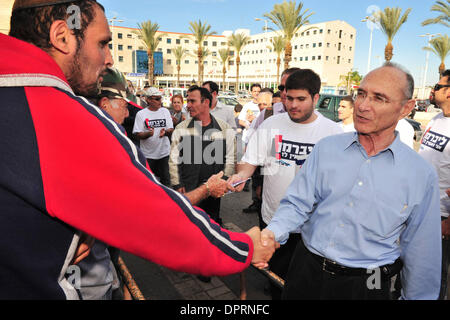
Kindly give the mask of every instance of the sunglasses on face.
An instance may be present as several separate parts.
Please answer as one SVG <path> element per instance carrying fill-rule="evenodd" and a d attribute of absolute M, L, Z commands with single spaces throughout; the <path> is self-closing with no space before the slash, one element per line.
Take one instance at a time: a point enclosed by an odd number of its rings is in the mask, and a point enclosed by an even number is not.
<path fill-rule="evenodd" d="M 284 91 L 285 90 L 285 86 L 283 85 L 279 85 L 278 88 L 279 91 Z"/>
<path fill-rule="evenodd" d="M 436 84 L 434 87 L 434 91 L 438 91 L 443 88 L 446 87 L 450 87 L 450 85 L 446 85 Z"/>

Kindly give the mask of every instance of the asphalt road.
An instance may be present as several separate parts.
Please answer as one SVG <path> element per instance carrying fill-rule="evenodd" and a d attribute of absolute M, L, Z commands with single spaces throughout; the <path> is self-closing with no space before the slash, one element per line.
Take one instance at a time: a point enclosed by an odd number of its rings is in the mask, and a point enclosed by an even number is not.
<path fill-rule="evenodd" d="M 174 285 L 173 277 L 171 273 L 166 269 L 153 263 L 127 253 L 123 252 L 120 254 L 143 295 L 146 299 L 155 300 L 176 300 L 189 299 L 185 293 L 186 289 L 180 290 L 179 286 Z M 243 213 L 242 210 L 251 204 L 251 191 L 226 195 L 221 202 L 221 215 L 224 225 L 231 224 L 236 226 L 244 231 L 258 225 L 258 218 L 256 213 Z M 251 266 L 245 272 L 247 296 L 247 300 L 267 300 L 271 297 L 264 292 L 264 287 L 268 282 L 267 278 Z M 233 293 L 235 297 L 239 297 L 240 291 L 240 275 L 233 275 L 232 276 L 220 277 L 220 281 Z M 224 295 L 224 299 L 230 299 L 231 295 Z M 180 278 L 185 277 L 182 274 Z"/>

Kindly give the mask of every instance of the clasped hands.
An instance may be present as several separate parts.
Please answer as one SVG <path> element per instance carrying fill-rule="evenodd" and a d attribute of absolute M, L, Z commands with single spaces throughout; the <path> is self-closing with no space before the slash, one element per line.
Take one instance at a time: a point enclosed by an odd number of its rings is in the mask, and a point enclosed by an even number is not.
<path fill-rule="evenodd" d="M 261 230 L 257 227 L 253 227 L 245 233 L 250 236 L 252 240 L 254 248 L 253 256 L 251 262 L 253 266 L 259 269 L 264 269 L 268 267 L 268 261 L 270 260 L 276 249 L 280 247 L 279 243 L 275 241 L 275 236 L 273 232 L 267 229 Z"/>

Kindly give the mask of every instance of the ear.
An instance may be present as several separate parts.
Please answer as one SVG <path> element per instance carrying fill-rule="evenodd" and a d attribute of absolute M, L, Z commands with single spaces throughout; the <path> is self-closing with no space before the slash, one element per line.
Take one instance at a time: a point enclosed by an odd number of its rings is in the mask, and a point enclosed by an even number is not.
<path fill-rule="evenodd" d="M 415 106 L 416 99 L 410 99 L 403 105 L 401 114 L 401 118 L 399 120 L 409 115 L 412 111 Z"/>
<path fill-rule="evenodd" d="M 319 94 L 315 94 L 313 98 L 313 103 L 314 107 L 316 106 L 320 97 L 320 96 Z"/>
<path fill-rule="evenodd" d="M 68 55 L 75 52 L 77 47 L 77 40 L 75 36 L 72 31 L 64 20 L 57 20 L 51 25 L 50 30 L 49 36 L 50 40 L 50 44 L 52 45 L 53 49 L 58 51 L 65 55 Z"/>
<path fill-rule="evenodd" d="M 103 110 L 107 110 L 110 106 L 110 102 L 108 98 L 106 97 L 102 97 L 99 102 L 99 107 Z"/>

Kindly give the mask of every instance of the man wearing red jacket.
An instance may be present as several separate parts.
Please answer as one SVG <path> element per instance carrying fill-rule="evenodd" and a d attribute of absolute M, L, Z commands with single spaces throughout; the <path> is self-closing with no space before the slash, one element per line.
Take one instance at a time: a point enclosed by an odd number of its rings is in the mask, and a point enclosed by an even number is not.
<path fill-rule="evenodd" d="M 196 208 L 182 195 L 160 184 L 146 167 L 143 155 L 111 119 L 84 97 L 93 97 L 97 92 L 97 86 L 106 68 L 114 64 L 108 46 L 111 36 L 103 7 L 93 0 L 16 0 L 13 7 L 10 36 L 0 35 L 0 98 L 2 110 L 0 121 L 0 254 L 0 299 L 78 299 L 76 284 L 69 281 L 71 266 L 78 245 L 80 231 L 108 244 L 175 270 L 204 275 L 225 275 L 240 272 L 252 263 L 262 267 L 272 254 L 272 250 L 264 251 L 260 244 L 259 229 L 253 228 L 245 234 L 226 231 L 210 220 L 207 214 Z"/>

